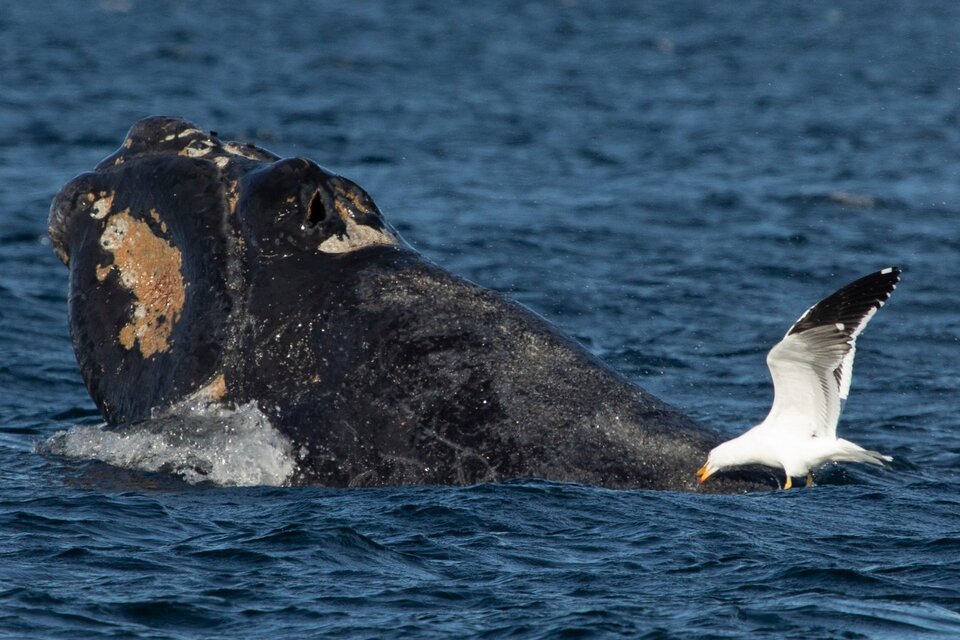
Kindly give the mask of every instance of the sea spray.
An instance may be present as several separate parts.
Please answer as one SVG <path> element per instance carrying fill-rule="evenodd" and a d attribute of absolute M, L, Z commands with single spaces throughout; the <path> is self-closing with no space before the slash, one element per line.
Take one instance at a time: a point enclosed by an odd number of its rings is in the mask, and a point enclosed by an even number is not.
<path fill-rule="evenodd" d="M 216 404 L 194 401 L 147 421 L 115 429 L 106 425 L 79 425 L 57 433 L 37 446 L 37 452 L 74 458 L 95 460 L 123 468 L 174 474 L 191 483 L 208 482 L 224 486 L 288 485 L 298 469 L 296 459 L 291 442 L 275 429 L 254 402 L 233 408 Z"/>

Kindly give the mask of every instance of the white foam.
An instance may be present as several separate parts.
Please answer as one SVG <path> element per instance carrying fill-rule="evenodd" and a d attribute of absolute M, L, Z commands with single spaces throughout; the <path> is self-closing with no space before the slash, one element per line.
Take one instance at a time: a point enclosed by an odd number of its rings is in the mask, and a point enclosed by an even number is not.
<path fill-rule="evenodd" d="M 254 402 L 234 409 L 208 403 L 195 402 L 188 405 L 182 405 L 162 416 L 118 430 L 107 429 L 105 425 L 83 425 L 59 432 L 37 447 L 40 452 L 74 458 L 98 460 L 119 467 L 144 471 L 172 473 L 191 483 L 209 482 L 226 486 L 281 486 L 289 483 L 297 469 L 296 458 L 290 441 L 273 427 Z"/>

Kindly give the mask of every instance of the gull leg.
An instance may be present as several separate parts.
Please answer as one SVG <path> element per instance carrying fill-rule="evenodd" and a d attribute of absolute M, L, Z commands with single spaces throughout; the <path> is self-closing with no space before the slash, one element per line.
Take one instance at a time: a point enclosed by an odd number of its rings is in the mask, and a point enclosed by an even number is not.
<path fill-rule="evenodd" d="M 783 487 L 784 490 L 789 490 L 792 486 L 792 479 L 790 475 L 786 475 L 786 481 Z"/>
<path fill-rule="evenodd" d="M 807 488 L 812 487 L 814 486 L 814 482 L 812 474 L 813 473 L 808 471 L 807 477 L 806 480 L 806 486 Z"/>

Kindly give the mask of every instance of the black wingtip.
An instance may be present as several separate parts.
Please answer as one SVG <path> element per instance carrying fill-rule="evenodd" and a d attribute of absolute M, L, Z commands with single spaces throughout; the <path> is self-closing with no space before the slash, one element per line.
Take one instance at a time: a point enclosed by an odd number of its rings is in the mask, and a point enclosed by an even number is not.
<path fill-rule="evenodd" d="M 900 279 L 902 271 L 898 266 L 891 266 L 861 278 L 845 286 L 807 310 L 791 328 L 787 335 L 796 334 L 825 324 L 841 324 L 846 326 L 850 332 L 854 332 L 872 316 L 890 297 Z"/>

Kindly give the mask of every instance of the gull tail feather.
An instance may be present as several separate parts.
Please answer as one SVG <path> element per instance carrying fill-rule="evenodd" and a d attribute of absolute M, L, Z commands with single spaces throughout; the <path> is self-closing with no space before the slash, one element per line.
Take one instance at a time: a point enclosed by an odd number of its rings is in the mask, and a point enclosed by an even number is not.
<path fill-rule="evenodd" d="M 849 441 L 842 439 L 838 439 L 837 444 L 840 448 L 840 450 L 833 459 L 839 461 L 862 462 L 882 466 L 886 462 L 893 462 L 893 457 L 882 454 L 876 451 L 864 449 L 858 445 Z"/>

